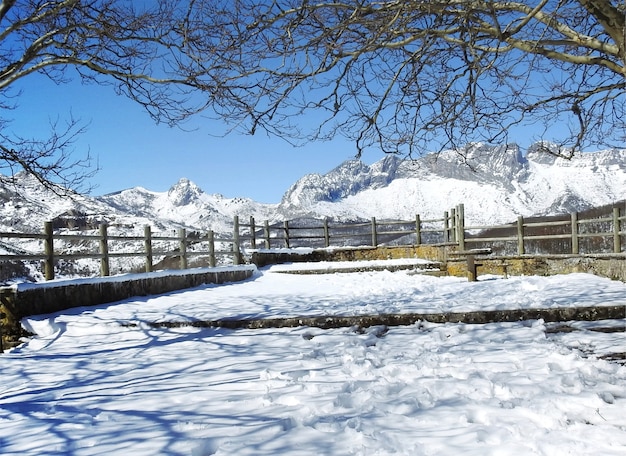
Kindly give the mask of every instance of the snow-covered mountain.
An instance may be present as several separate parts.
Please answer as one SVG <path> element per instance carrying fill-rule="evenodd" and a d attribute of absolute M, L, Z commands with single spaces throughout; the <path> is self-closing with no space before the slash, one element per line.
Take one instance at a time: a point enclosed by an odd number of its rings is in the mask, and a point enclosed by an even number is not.
<path fill-rule="evenodd" d="M 146 225 L 150 225 L 158 230 L 164 231 L 181 227 L 200 230 L 213 230 L 223 232 L 231 229 L 234 215 L 256 216 L 260 219 L 271 218 L 275 211 L 275 205 L 261 204 L 245 198 L 226 198 L 217 194 L 210 195 L 202 191 L 197 185 L 185 178 L 181 179 L 166 192 L 154 192 L 138 187 L 98 197 L 75 194 L 68 196 L 60 196 L 46 189 L 32 177 L 24 173 L 17 175 L 14 183 L 4 183 L 0 179 L 0 231 L 31 232 L 41 230 L 45 221 L 53 221 L 56 226 L 87 228 L 97 227 L 101 222 L 106 222 L 112 227 L 128 231 L 134 228 L 139 232 Z"/>
<path fill-rule="evenodd" d="M 44 189 L 33 179 L 24 175 L 18 176 L 17 183 L 9 185 L 0 183 L 0 231 L 40 231 L 44 221 L 53 220 L 57 226 L 93 228 L 103 220 L 121 231 L 138 231 L 148 224 L 159 230 L 169 230 L 181 227 L 198 230 L 231 231 L 233 215 L 271 221 L 308 217 L 329 217 L 346 220 L 367 219 L 374 216 L 380 219 L 412 219 L 417 212 L 424 218 L 438 218 L 445 211 L 460 203 L 464 203 L 467 222 L 471 224 L 490 224 L 510 222 L 518 215 L 554 214 L 612 203 L 626 198 L 626 148 L 578 154 L 568 161 L 533 148 L 524 156 L 517 146 L 491 146 L 476 144 L 459 151 L 448 151 L 411 161 L 390 155 L 370 166 L 358 160 L 347 161 L 325 175 L 312 174 L 302 177 L 287 191 L 279 204 L 262 204 L 246 198 L 226 198 L 218 194 L 207 194 L 189 179 L 181 179 L 166 192 L 154 192 L 138 187 L 99 197 L 76 195 L 72 198 L 58 196 Z"/>
<path fill-rule="evenodd" d="M 123 212 L 149 220 L 158 220 L 169 225 L 186 227 L 205 231 L 211 229 L 217 232 L 231 231 L 234 215 L 245 217 L 253 216 L 259 220 L 267 220 L 275 218 L 275 205 L 259 203 L 247 198 L 226 198 L 219 194 L 207 194 L 194 183 L 183 177 L 166 192 L 154 192 L 138 187 L 99 197 L 97 200 Z"/>
<path fill-rule="evenodd" d="M 612 203 L 626 198 L 626 148 L 578 154 L 569 160 L 552 155 L 534 146 L 524 157 L 517 146 L 489 146 L 475 143 L 461 151 L 448 151 L 410 161 L 391 156 L 369 166 L 357 161 L 346 162 L 325 175 L 312 174 L 303 177 L 287 191 L 277 209 L 283 215 L 317 217 L 331 215 L 342 218 L 385 218 L 409 219 L 417 213 L 427 218 L 438 217 L 445 211 L 460 203 L 464 204 L 468 224 L 494 224 L 512 221 L 519 215 L 544 215 L 569 212 Z"/>

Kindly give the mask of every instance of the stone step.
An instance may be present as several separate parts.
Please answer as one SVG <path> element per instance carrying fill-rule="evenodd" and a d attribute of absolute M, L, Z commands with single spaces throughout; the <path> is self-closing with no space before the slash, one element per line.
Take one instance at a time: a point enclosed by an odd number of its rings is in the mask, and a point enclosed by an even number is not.
<path fill-rule="evenodd" d="M 294 263 L 275 265 L 268 268 L 269 272 L 275 273 L 298 274 L 306 275 L 313 274 L 354 273 L 363 272 L 386 271 L 394 272 L 397 271 L 410 271 L 417 274 L 440 275 L 445 275 L 445 270 L 441 263 L 419 259 L 402 259 L 398 260 L 351 261 L 335 262 L 312 262 Z"/>

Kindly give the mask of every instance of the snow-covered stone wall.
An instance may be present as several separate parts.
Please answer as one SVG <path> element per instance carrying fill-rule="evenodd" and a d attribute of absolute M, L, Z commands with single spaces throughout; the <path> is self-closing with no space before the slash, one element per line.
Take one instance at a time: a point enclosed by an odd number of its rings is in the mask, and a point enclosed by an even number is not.
<path fill-rule="evenodd" d="M 254 265 L 213 268 L 204 268 L 183 270 L 161 271 L 153 273 L 132 274 L 92 279 L 59 280 L 40 283 L 26 283 L 13 286 L 0 288 L 0 305 L 2 336 L 5 346 L 17 343 L 20 337 L 26 335 L 20 323 L 22 318 L 33 315 L 53 313 L 72 308 L 99 305 L 123 300 L 135 296 L 156 295 L 182 289 L 192 288 L 205 284 L 217 284 L 242 281 L 251 277 L 256 270 Z"/>

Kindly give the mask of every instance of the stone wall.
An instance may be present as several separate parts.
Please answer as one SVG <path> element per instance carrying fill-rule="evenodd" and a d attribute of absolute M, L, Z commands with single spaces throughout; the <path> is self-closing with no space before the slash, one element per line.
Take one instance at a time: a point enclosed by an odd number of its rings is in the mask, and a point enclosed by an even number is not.
<path fill-rule="evenodd" d="M 261 251 L 253 253 L 250 261 L 260 267 L 272 264 L 295 262 L 375 260 L 405 258 L 420 258 L 440 263 L 440 268 L 449 275 L 467 277 L 467 256 L 472 252 L 458 252 L 456 244 L 441 244 L 437 245 L 403 246 L 399 247 L 376 247 L 325 249 L 315 250 L 308 253 Z M 482 254 L 474 254 L 478 274 L 517 275 L 539 275 L 544 276 L 558 274 L 585 272 L 612 279 L 626 282 L 626 254 L 616 254 L 586 255 L 563 255 L 541 256 L 529 255 L 509 257 L 501 257 Z"/>
<path fill-rule="evenodd" d="M 523 275 L 535 275 L 544 276 L 582 272 L 626 282 L 626 255 L 618 255 L 590 256 L 574 256 L 570 255 L 554 256 L 534 256 L 498 257 L 476 256 L 477 275 L 485 274 L 508 275 L 516 276 Z M 445 268 L 448 275 L 459 276 L 466 276 L 468 273 L 466 260 L 462 258 L 456 258 L 446 262 Z"/>
<path fill-rule="evenodd" d="M 134 296 L 156 295 L 183 289 L 196 287 L 205 284 L 216 284 L 241 281 L 250 278 L 257 269 L 253 266 L 237 266 L 239 267 L 192 269 L 184 271 L 166 271 L 93 279 L 63 280 L 0 288 L 0 321 L 2 333 L 2 346 L 6 348 L 19 343 L 19 338 L 28 335 L 21 326 L 20 322 L 22 318 L 33 315 L 52 313 L 76 307 L 91 306 L 124 300 Z"/>
<path fill-rule="evenodd" d="M 233 267 L 160 272 L 94 279 L 58 281 L 14 287 L 0 287 L 0 311 L 3 348 L 19 343 L 19 338 L 26 335 L 19 321 L 26 316 L 56 312 L 75 307 L 90 306 L 123 300 L 135 296 L 155 295 L 198 286 L 204 284 L 242 281 L 252 276 L 256 268 L 272 264 L 295 262 L 378 260 L 382 259 L 419 258 L 437 262 L 443 274 L 468 277 L 467 255 L 473 252 L 458 252 L 454 244 L 416 246 L 321 249 L 303 253 L 295 251 L 259 251 L 253 253 L 251 260 L 254 265 Z M 549 275 L 579 272 L 585 272 L 626 282 L 626 254 L 587 256 L 582 255 L 497 257 L 477 254 L 473 255 L 477 274 L 518 275 Z"/>
<path fill-rule="evenodd" d="M 353 261 L 410 258 L 419 258 L 439 262 L 445 261 L 448 251 L 457 244 L 442 244 L 440 245 L 395 246 L 330 248 L 308 251 L 304 253 L 295 250 L 291 251 L 283 250 L 262 250 L 254 252 L 251 256 L 250 262 L 260 267 L 275 264 L 305 262 L 336 261 Z"/>

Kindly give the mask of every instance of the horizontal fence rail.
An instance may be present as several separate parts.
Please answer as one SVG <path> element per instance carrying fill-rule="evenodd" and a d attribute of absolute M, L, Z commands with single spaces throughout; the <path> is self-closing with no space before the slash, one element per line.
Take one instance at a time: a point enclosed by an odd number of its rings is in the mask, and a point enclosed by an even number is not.
<path fill-rule="evenodd" d="M 368 221 L 341 223 L 327 219 L 302 219 L 270 224 L 267 220 L 258 224 L 252 216 L 244 223 L 235 215 L 231 235 L 186 230 L 182 228 L 172 234 L 154 233 L 148 225 L 141 235 L 117 235 L 105 223 L 87 233 L 54 231 L 52 222 L 46 222 L 42 233 L 0 232 L 0 246 L 6 253 L 0 254 L 0 265 L 10 262 L 42 261 L 45 280 L 52 280 L 61 262 L 99 261 L 100 276 L 111 275 L 111 261 L 123 259 L 137 259 L 139 266 L 129 272 L 136 272 L 140 269 L 149 272 L 159 269 L 186 268 L 199 265 L 212 267 L 218 264 L 242 264 L 244 260 L 242 252 L 249 250 L 308 247 L 312 248 L 436 244 L 454 244 L 461 251 L 486 249 L 496 255 L 579 254 L 621 253 L 626 252 L 626 202 L 615 206 L 593 216 L 577 213 L 540 219 L 519 217 L 515 222 L 503 225 L 483 226 L 465 224 L 465 210 L 463 204 L 443 213 L 442 218 L 426 219 L 417 214 L 410 220 L 377 220 L 374 216 Z M 12 240 L 37 243 L 38 248 L 26 248 Z"/>

